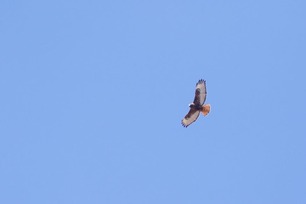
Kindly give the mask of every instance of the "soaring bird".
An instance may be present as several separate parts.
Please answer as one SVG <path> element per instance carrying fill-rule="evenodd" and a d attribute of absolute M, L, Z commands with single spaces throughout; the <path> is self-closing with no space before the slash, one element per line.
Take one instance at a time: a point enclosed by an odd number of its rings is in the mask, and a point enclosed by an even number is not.
<path fill-rule="evenodd" d="M 197 83 L 196 85 L 195 96 L 193 103 L 189 104 L 189 107 L 190 109 L 187 115 L 183 118 L 181 122 L 184 127 L 188 127 L 191 124 L 196 121 L 200 113 L 201 112 L 205 117 L 210 111 L 210 104 L 205 104 L 204 106 L 204 103 L 206 99 L 207 92 L 206 87 L 206 81 L 202 79 L 200 79 Z"/>

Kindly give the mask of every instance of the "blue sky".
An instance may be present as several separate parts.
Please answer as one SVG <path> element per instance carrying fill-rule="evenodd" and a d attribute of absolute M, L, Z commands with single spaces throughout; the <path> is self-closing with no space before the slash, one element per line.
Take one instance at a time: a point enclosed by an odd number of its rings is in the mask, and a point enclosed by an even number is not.
<path fill-rule="evenodd" d="M 0 4 L 0 125 L 0 203 L 50 204 L 57 203 L 102 203 L 119 204 L 123 203 L 140 204 L 172 203 L 251 204 L 290 203 L 295 204 L 306 203 L 306 122 L 306 81 L 306 2 L 301 0 L 265 1 L 121 1 L 13 1 L 4 0 Z M 186 128 L 181 127 L 180 121 L 188 111 L 188 104 L 193 100 L 195 83 L 202 78 L 206 80 L 208 92 L 207 101 L 213 107 L 207 117 L 200 116 L 197 122 Z"/>

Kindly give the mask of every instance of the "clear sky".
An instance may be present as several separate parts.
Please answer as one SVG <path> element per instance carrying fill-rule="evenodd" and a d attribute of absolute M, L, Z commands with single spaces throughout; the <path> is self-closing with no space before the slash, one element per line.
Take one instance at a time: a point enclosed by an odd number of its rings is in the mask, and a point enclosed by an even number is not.
<path fill-rule="evenodd" d="M 103 0 L 75 1 L 1 0 L 0 8 L 0 203 L 45 204 L 99 204 L 190 204 L 204 203 L 215 204 L 306 204 L 306 0 L 213 1 L 177 1 Z M 188 104 L 193 101 L 195 84 L 201 78 L 206 79 L 208 94 L 206 102 L 211 104 L 212 109 L 207 117 L 200 116 L 196 122 L 187 128 L 181 126 L 180 121 L 188 111 Z"/>

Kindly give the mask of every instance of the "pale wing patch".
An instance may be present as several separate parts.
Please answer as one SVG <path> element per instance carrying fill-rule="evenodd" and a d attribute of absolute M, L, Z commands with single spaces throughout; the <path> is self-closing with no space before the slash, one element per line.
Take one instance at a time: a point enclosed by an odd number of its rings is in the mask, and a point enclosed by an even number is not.
<path fill-rule="evenodd" d="M 199 101 L 201 105 L 205 102 L 207 93 L 206 88 L 206 81 L 202 79 L 201 80 L 200 79 L 196 85 L 196 90 L 199 90 L 198 94 L 196 91 L 196 97 L 199 97 Z"/>
<path fill-rule="evenodd" d="M 198 116 L 199 118 L 200 111 L 196 111 L 190 110 L 188 114 L 186 115 L 182 121 L 182 125 L 185 127 L 189 126 L 192 123 L 197 120 Z"/>

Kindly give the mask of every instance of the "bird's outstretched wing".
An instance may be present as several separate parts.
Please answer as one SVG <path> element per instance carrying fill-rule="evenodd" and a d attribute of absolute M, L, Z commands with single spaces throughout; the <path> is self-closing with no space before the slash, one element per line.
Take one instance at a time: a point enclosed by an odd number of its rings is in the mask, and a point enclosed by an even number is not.
<path fill-rule="evenodd" d="M 187 127 L 192 123 L 197 120 L 198 116 L 199 118 L 200 111 L 196 110 L 192 108 L 191 107 L 188 113 L 183 119 L 181 122 L 184 127 Z"/>
<path fill-rule="evenodd" d="M 201 80 L 200 79 L 196 85 L 195 95 L 194 102 L 195 105 L 203 105 L 206 99 L 207 92 L 206 89 L 206 81 L 202 79 Z"/>

